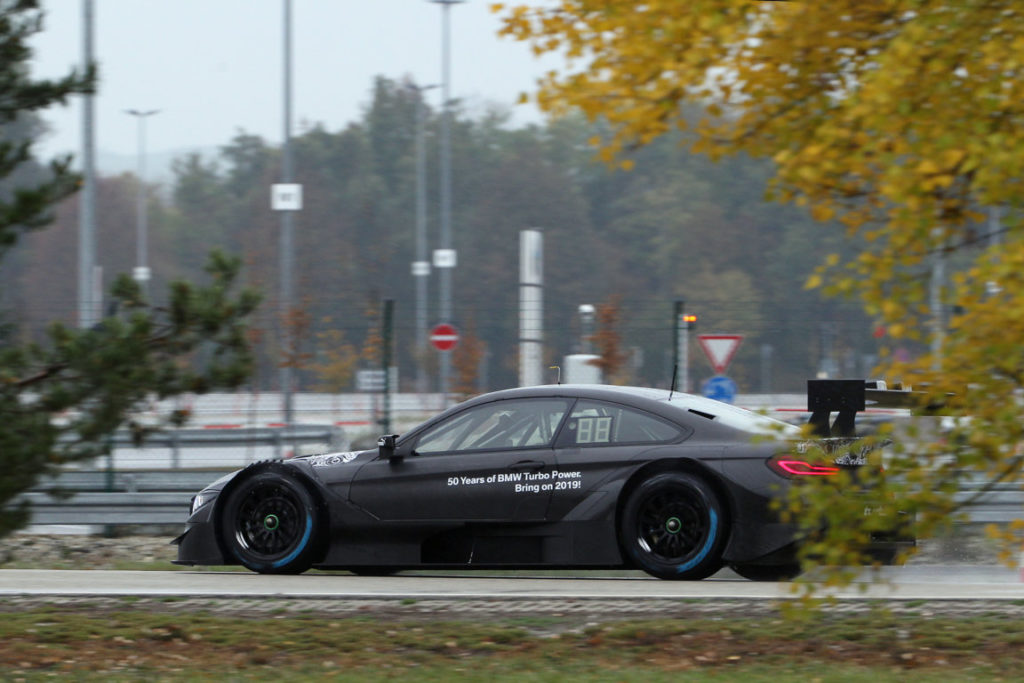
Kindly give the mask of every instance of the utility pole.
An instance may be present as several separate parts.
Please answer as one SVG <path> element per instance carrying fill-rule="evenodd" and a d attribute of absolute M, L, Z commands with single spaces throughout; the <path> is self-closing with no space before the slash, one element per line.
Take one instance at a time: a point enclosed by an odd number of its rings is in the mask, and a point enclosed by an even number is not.
<path fill-rule="evenodd" d="M 383 375 L 383 399 L 381 423 L 382 433 L 387 434 L 391 433 L 391 395 L 394 388 L 391 384 L 391 375 L 393 340 L 393 320 L 394 300 L 385 298 L 381 323 L 381 332 L 382 344 L 381 363 Z"/>
<path fill-rule="evenodd" d="M 79 221 L 78 280 L 78 319 L 80 328 L 91 328 L 98 322 L 100 303 L 96 278 L 95 182 L 94 153 L 94 95 L 86 92 L 83 97 L 82 137 L 83 183 Z M 83 62 L 86 69 L 93 63 L 93 0 L 83 0 Z"/>
<path fill-rule="evenodd" d="M 456 253 L 452 246 L 451 207 L 451 124 L 450 77 L 450 7 L 455 4 L 460 4 L 466 0 L 429 0 L 434 3 L 442 5 L 442 105 L 440 165 L 440 244 L 434 255 L 434 267 L 440 270 L 439 277 L 439 286 L 440 322 L 449 324 L 452 322 L 452 270 L 456 265 Z M 451 361 L 450 354 L 442 353 L 440 360 L 440 390 L 446 406 L 450 389 Z"/>
<path fill-rule="evenodd" d="M 427 254 L 426 223 L 426 154 L 424 126 L 425 122 L 425 108 L 423 97 L 425 91 L 438 87 L 437 85 L 418 86 L 410 82 L 409 87 L 416 95 L 415 120 L 416 182 L 415 187 L 415 260 L 412 264 L 412 274 L 415 280 L 416 294 L 416 312 L 415 345 L 417 366 L 416 377 L 416 391 L 421 394 L 427 392 L 427 379 L 424 363 L 424 355 L 428 353 L 428 321 L 427 316 L 428 298 L 427 285 L 431 269 Z"/>
<path fill-rule="evenodd" d="M 291 365 L 294 361 L 297 342 L 292 318 L 293 294 L 293 280 L 292 269 L 294 258 L 293 234 L 294 230 L 294 210 L 281 210 L 280 215 L 280 292 L 284 361 L 280 370 L 280 381 L 283 400 L 284 425 L 289 428 L 293 423 L 293 377 Z M 291 137 L 292 99 L 292 72 L 291 0 L 283 0 L 283 133 L 281 185 L 286 186 L 293 184 L 293 167 Z"/>
<path fill-rule="evenodd" d="M 689 392 L 689 373 L 688 369 L 689 363 L 688 355 L 689 341 L 689 331 L 692 325 L 696 325 L 697 315 L 685 314 L 685 301 L 678 300 L 674 302 L 673 325 L 673 374 L 677 375 L 678 381 L 677 391 Z"/>

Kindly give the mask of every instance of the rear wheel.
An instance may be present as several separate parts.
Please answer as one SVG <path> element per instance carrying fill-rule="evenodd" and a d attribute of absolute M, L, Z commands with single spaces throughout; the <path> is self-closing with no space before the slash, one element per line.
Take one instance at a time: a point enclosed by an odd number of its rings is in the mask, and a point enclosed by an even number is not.
<path fill-rule="evenodd" d="M 625 554 L 640 568 L 659 579 L 698 580 L 713 574 L 722 567 L 721 557 L 727 537 L 727 522 L 722 504 L 710 486 L 698 476 L 682 472 L 665 472 L 650 477 L 629 494 L 620 519 L 619 537 Z"/>
<path fill-rule="evenodd" d="M 312 565 L 321 531 L 315 499 L 304 484 L 296 475 L 279 468 L 252 472 L 231 489 L 222 504 L 219 526 L 222 541 L 228 554 L 250 570 L 262 573 L 301 573 Z"/>

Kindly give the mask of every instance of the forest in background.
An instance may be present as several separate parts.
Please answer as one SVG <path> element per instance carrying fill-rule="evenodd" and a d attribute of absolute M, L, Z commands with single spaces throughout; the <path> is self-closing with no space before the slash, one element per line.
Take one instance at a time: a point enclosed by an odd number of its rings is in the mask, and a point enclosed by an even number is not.
<path fill-rule="evenodd" d="M 831 253 L 851 249 L 841 228 L 813 222 L 801 208 L 767 202 L 764 189 L 773 169 L 765 162 L 737 156 L 716 162 L 688 152 L 684 140 L 667 135 L 633 154 L 629 172 L 598 162 L 590 140 L 604 132 L 578 117 L 513 129 L 502 109 L 472 113 L 456 109 L 452 130 L 453 240 L 459 263 L 453 274 L 453 322 L 464 334 L 455 358 L 462 393 L 516 386 L 518 344 L 518 232 L 534 227 L 544 231 L 545 354 L 550 366 L 580 349 L 579 304 L 613 306 L 617 337 L 627 360 L 612 380 L 667 388 L 671 378 L 673 301 L 685 299 L 687 311 L 699 315 L 695 333 L 743 334 L 745 338 L 728 372 L 743 392 L 802 392 L 805 380 L 826 369 L 834 376 L 866 375 L 878 346 L 871 321 L 852 303 L 827 299 L 803 287 L 810 272 Z M 415 348 L 415 285 L 409 266 L 415 259 L 415 131 L 420 92 L 401 81 L 378 77 L 362 118 L 335 133 L 311 124 L 293 138 L 295 180 L 303 185 L 304 207 L 295 220 L 295 311 L 284 312 L 278 300 L 278 215 L 269 208 L 270 186 L 280 178 L 280 148 L 242 130 L 213 157 L 187 156 L 175 161 L 170 187 L 148 185 L 151 292 L 161 292 L 172 279 L 197 279 L 211 248 L 242 256 L 244 282 L 264 292 L 251 335 L 259 356 L 252 390 L 274 391 L 282 358 L 276 330 L 289 323 L 298 329 L 299 355 L 293 359 L 297 391 L 351 391 L 356 368 L 377 366 L 380 301 L 395 300 L 395 349 L 402 390 L 412 390 L 418 362 L 434 373 L 437 352 Z M 50 321 L 75 322 L 79 198 L 61 204 L 53 227 L 27 236 L 11 254 L 0 279 L 0 307 L 22 337 L 38 336 Z M 98 254 L 106 285 L 134 267 L 137 177 L 127 174 L 97 179 Z M 426 105 L 428 240 L 431 250 L 437 244 L 439 112 Z M 714 374 L 694 342 L 691 347 L 691 377 L 696 381 Z M 429 278 L 430 323 L 437 322 L 437 278 Z"/>

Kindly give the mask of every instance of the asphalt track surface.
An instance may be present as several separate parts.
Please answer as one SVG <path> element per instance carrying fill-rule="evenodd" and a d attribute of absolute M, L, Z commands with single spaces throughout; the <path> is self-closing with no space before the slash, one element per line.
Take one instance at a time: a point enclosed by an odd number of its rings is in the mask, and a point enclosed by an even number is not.
<path fill-rule="evenodd" d="M 546 572 L 529 575 L 461 572 L 400 574 L 386 577 L 362 577 L 344 573 L 311 573 L 295 576 L 261 575 L 243 571 L 234 572 L 191 570 L 181 571 L 32 570 L 0 569 L 0 596 L 169 597 L 236 599 L 270 599 L 427 600 L 582 601 L 591 600 L 714 600 L 779 601 L 795 597 L 792 584 L 747 581 L 726 570 L 705 581 L 662 581 L 639 574 L 612 578 L 585 572 Z M 842 601 L 918 601 L 925 600 L 1010 601 L 1024 604 L 1024 576 L 1022 570 L 983 565 L 885 567 L 874 577 L 866 573 L 848 588 L 819 590 L 818 595 L 830 595 Z"/>

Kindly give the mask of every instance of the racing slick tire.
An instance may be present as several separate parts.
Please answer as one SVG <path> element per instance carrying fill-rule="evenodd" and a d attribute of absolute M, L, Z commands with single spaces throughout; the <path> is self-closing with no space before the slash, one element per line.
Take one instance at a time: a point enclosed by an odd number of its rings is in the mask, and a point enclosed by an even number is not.
<path fill-rule="evenodd" d="M 316 557 L 323 529 L 316 499 L 299 476 L 283 466 L 258 469 L 246 474 L 230 489 L 220 508 L 218 529 L 225 554 L 254 572 L 277 574 L 299 574 L 309 569 Z"/>
<path fill-rule="evenodd" d="M 730 569 L 740 576 L 749 580 L 769 582 L 776 581 L 788 581 L 794 579 L 802 573 L 802 569 L 800 563 L 785 563 L 787 564 L 771 565 L 743 564 L 730 565 Z"/>
<path fill-rule="evenodd" d="M 723 505 L 711 487 L 699 477 L 686 472 L 662 472 L 642 481 L 629 495 L 622 510 L 619 527 L 619 539 L 625 554 L 637 567 L 657 578 L 679 580 L 700 580 L 717 572 L 722 566 L 722 555 L 728 535 L 727 519 Z"/>

